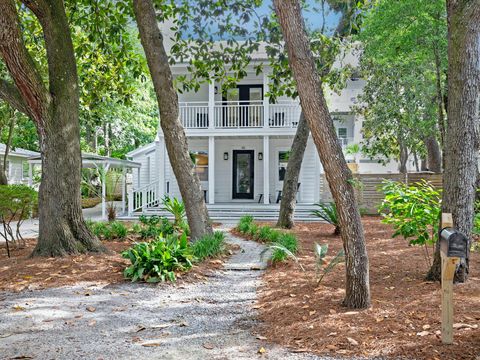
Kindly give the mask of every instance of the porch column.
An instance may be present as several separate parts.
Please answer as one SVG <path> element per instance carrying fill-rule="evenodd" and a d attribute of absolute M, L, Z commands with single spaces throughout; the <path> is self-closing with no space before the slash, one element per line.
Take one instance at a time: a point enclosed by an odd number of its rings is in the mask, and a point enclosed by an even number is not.
<path fill-rule="evenodd" d="M 104 164 L 102 167 L 102 214 L 102 220 L 107 220 L 106 211 L 106 200 L 107 202 L 106 195 L 107 197 L 106 190 L 106 181 L 107 177 L 106 174 L 109 168 L 109 164 Z"/>
<path fill-rule="evenodd" d="M 208 204 L 214 204 L 215 200 L 215 136 L 209 136 L 208 151 Z"/>
<path fill-rule="evenodd" d="M 122 183 L 121 184 L 122 198 L 122 202 L 121 206 L 122 210 L 122 214 L 125 214 L 126 206 L 126 200 L 125 202 L 126 196 L 126 171 L 127 171 L 126 167 L 123 167 L 122 170 L 122 175 L 121 179 Z"/>
<path fill-rule="evenodd" d="M 270 159 L 269 161 L 270 156 L 269 151 L 270 150 L 269 145 L 269 137 L 268 135 L 263 137 L 263 182 L 264 180 L 263 187 L 263 191 L 264 197 L 263 195 L 264 204 L 269 204 L 270 202 L 270 192 L 269 175 L 270 175 L 269 171 L 270 167 L 269 165 Z"/>
<path fill-rule="evenodd" d="M 264 129 L 269 127 L 269 99 L 266 95 L 269 91 L 269 84 L 268 73 L 264 68 L 263 75 L 263 125 Z"/>
<path fill-rule="evenodd" d="M 210 76 L 210 81 L 208 84 L 208 125 L 209 129 L 214 129 L 215 125 L 214 113 L 215 97 L 215 84 L 213 76 Z"/>

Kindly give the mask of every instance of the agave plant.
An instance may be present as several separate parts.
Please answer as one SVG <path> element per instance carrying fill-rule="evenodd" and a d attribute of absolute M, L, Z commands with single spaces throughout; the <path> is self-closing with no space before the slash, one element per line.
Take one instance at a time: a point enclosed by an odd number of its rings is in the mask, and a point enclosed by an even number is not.
<path fill-rule="evenodd" d="M 340 227 L 338 215 L 336 206 L 334 202 L 329 203 L 319 203 L 315 204 L 320 209 L 312 210 L 311 214 L 320 218 L 330 224 L 335 226 L 334 234 L 339 236 L 340 232 Z"/>
<path fill-rule="evenodd" d="M 328 251 L 328 244 L 321 245 L 315 242 L 314 248 L 316 261 L 317 285 L 321 282 L 325 275 L 332 271 L 337 264 L 344 262 L 345 255 L 343 249 L 339 251 L 331 261 L 327 264 L 325 257 Z M 327 265 L 324 267 L 322 266 Z"/>
<path fill-rule="evenodd" d="M 163 209 L 173 215 L 174 219 L 174 226 L 178 227 L 183 225 L 182 224 L 184 223 L 186 214 L 185 207 L 184 203 L 176 198 L 170 198 L 167 194 L 162 201 L 163 205 Z"/>

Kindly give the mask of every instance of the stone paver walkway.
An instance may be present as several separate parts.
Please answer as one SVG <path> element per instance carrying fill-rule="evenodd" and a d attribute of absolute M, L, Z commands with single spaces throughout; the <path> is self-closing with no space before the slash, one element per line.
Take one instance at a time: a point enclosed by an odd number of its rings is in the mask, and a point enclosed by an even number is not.
<path fill-rule="evenodd" d="M 240 245 L 241 249 L 229 259 L 224 269 L 197 283 L 180 286 L 158 286 L 126 283 L 104 287 L 83 285 L 0 295 L 0 358 L 5 359 L 23 356 L 38 359 L 227 359 L 320 359 L 306 354 L 294 354 L 280 347 L 269 344 L 256 338 L 255 333 L 258 324 L 254 304 L 262 270 L 252 270 L 252 268 L 264 268 L 265 262 L 260 259 L 260 253 L 263 249 L 263 245 L 231 237 L 230 242 Z M 262 355 L 257 352 L 263 346 L 267 352 Z"/>

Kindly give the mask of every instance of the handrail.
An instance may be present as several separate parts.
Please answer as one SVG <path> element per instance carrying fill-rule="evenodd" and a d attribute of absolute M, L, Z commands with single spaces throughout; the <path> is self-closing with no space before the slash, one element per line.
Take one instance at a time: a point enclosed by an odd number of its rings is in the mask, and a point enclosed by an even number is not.
<path fill-rule="evenodd" d="M 157 205 L 160 200 L 159 187 L 159 179 L 148 184 L 133 190 L 129 192 L 128 197 L 128 211 L 130 215 L 134 212 L 138 210 L 147 208 L 153 205 Z"/>

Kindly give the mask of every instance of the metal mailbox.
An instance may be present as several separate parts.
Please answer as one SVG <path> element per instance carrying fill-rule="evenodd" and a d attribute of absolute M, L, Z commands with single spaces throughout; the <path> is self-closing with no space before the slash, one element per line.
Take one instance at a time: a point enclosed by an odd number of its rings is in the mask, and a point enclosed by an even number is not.
<path fill-rule="evenodd" d="M 455 229 L 451 227 L 447 227 L 442 229 L 440 233 L 440 248 L 443 253 L 448 257 L 456 257 L 464 259 L 468 258 L 469 246 L 469 239 L 462 233 Z"/>

